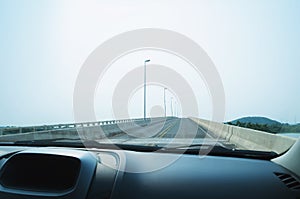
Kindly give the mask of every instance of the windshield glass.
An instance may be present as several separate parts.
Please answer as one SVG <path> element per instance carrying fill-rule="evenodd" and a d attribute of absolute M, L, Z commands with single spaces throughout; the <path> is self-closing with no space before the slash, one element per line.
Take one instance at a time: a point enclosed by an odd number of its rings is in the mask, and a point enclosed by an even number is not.
<path fill-rule="evenodd" d="M 2 143 L 9 142 L 16 145 L 22 141 L 48 140 L 50 146 L 54 139 L 91 140 L 101 143 L 167 147 L 171 148 L 190 145 L 219 146 L 229 149 L 283 153 L 291 147 L 300 135 L 300 108 L 298 104 L 300 100 L 298 77 L 300 73 L 299 60 L 300 54 L 300 3 L 296 1 L 232 1 L 228 2 L 212 1 L 142 1 L 125 2 L 121 1 L 7 1 L 0 1 L 0 72 L 1 76 L 0 91 L 0 139 Z"/>

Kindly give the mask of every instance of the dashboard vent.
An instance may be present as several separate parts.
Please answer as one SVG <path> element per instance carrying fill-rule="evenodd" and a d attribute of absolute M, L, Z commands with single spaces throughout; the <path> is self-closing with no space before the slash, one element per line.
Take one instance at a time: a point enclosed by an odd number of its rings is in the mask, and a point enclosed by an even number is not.
<path fill-rule="evenodd" d="M 274 173 L 289 189 L 296 190 L 300 190 L 300 182 L 295 179 L 295 178 L 288 174 L 282 173 Z"/>

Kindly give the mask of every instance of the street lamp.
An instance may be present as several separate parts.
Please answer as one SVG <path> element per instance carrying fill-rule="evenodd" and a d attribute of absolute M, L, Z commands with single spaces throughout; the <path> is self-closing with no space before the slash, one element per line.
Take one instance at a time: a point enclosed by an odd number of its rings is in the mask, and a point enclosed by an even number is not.
<path fill-rule="evenodd" d="M 166 118 L 166 92 L 167 88 L 164 87 L 164 115 Z"/>
<path fill-rule="evenodd" d="M 173 118 L 173 97 L 171 97 L 171 115 Z"/>
<path fill-rule="evenodd" d="M 176 118 L 176 100 L 174 100 L 174 115 Z"/>
<path fill-rule="evenodd" d="M 150 59 L 146 60 L 144 62 L 144 121 L 146 118 L 146 63 L 151 61 L 150 60 Z"/>
<path fill-rule="evenodd" d="M 177 117 L 177 103 L 175 99 L 174 102 L 174 116 Z"/>

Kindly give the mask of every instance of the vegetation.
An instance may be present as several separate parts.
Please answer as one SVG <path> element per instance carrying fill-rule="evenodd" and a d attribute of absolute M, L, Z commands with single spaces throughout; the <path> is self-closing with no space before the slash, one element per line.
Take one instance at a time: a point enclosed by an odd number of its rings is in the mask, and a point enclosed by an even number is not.
<path fill-rule="evenodd" d="M 236 120 L 231 121 L 231 123 L 236 124 L 237 122 L 238 121 L 244 123 L 261 124 L 265 124 L 269 125 L 276 124 L 281 124 L 281 123 L 275 120 L 273 120 L 269 118 L 257 116 L 247 117 L 240 118 Z"/>
<path fill-rule="evenodd" d="M 293 133 L 300 133 L 300 124 L 296 124 L 294 125 L 278 123 L 274 124 L 261 124 L 248 122 L 244 122 L 236 121 L 235 123 L 229 122 L 227 124 L 251 129 L 263 131 L 275 134 L 278 133 L 282 133 L 286 132 Z"/>

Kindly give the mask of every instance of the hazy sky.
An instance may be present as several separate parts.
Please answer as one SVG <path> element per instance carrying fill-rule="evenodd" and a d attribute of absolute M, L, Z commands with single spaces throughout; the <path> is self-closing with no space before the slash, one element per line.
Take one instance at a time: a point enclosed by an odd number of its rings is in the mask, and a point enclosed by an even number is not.
<path fill-rule="evenodd" d="M 105 1 L 87 0 L 82 1 L 42 0 L 0 0 L 0 125 L 26 125 L 73 122 L 73 91 L 77 75 L 83 63 L 94 49 L 109 38 L 124 32 L 141 28 L 161 28 L 175 31 L 185 35 L 199 44 L 212 59 L 222 79 L 226 98 L 226 112 L 225 121 L 244 116 L 264 116 L 284 122 L 300 122 L 300 85 L 299 81 L 300 69 L 300 1 L 294 0 L 271 1 L 266 0 L 246 1 L 241 0 L 173 1 L 125 1 L 109 0 Z M 199 117 L 210 119 L 211 115 L 211 107 L 209 95 L 202 81 L 193 79 L 193 74 L 183 62 L 167 54 L 155 52 L 139 52 L 120 59 L 113 66 L 105 78 L 107 95 L 101 101 L 95 100 L 95 111 L 99 120 L 113 118 L 111 107 L 111 92 L 118 81 L 128 70 L 141 65 L 145 59 L 150 58 L 152 63 L 166 65 L 173 67 L 190 81 L 199 102 Z M 142 117 L 142 89 L 138 89 L 128 104 L 131 117 Z M 149 86 L 149 113 L 154 105 L 163 105 L 163 92 L 161 87 Z M 169 92 L 167 96 L 167 110 L 170 115 L 171 97 L 176 98 L 176 94 Z M 95 99 L 99 97 L 96 92 Z"/>

